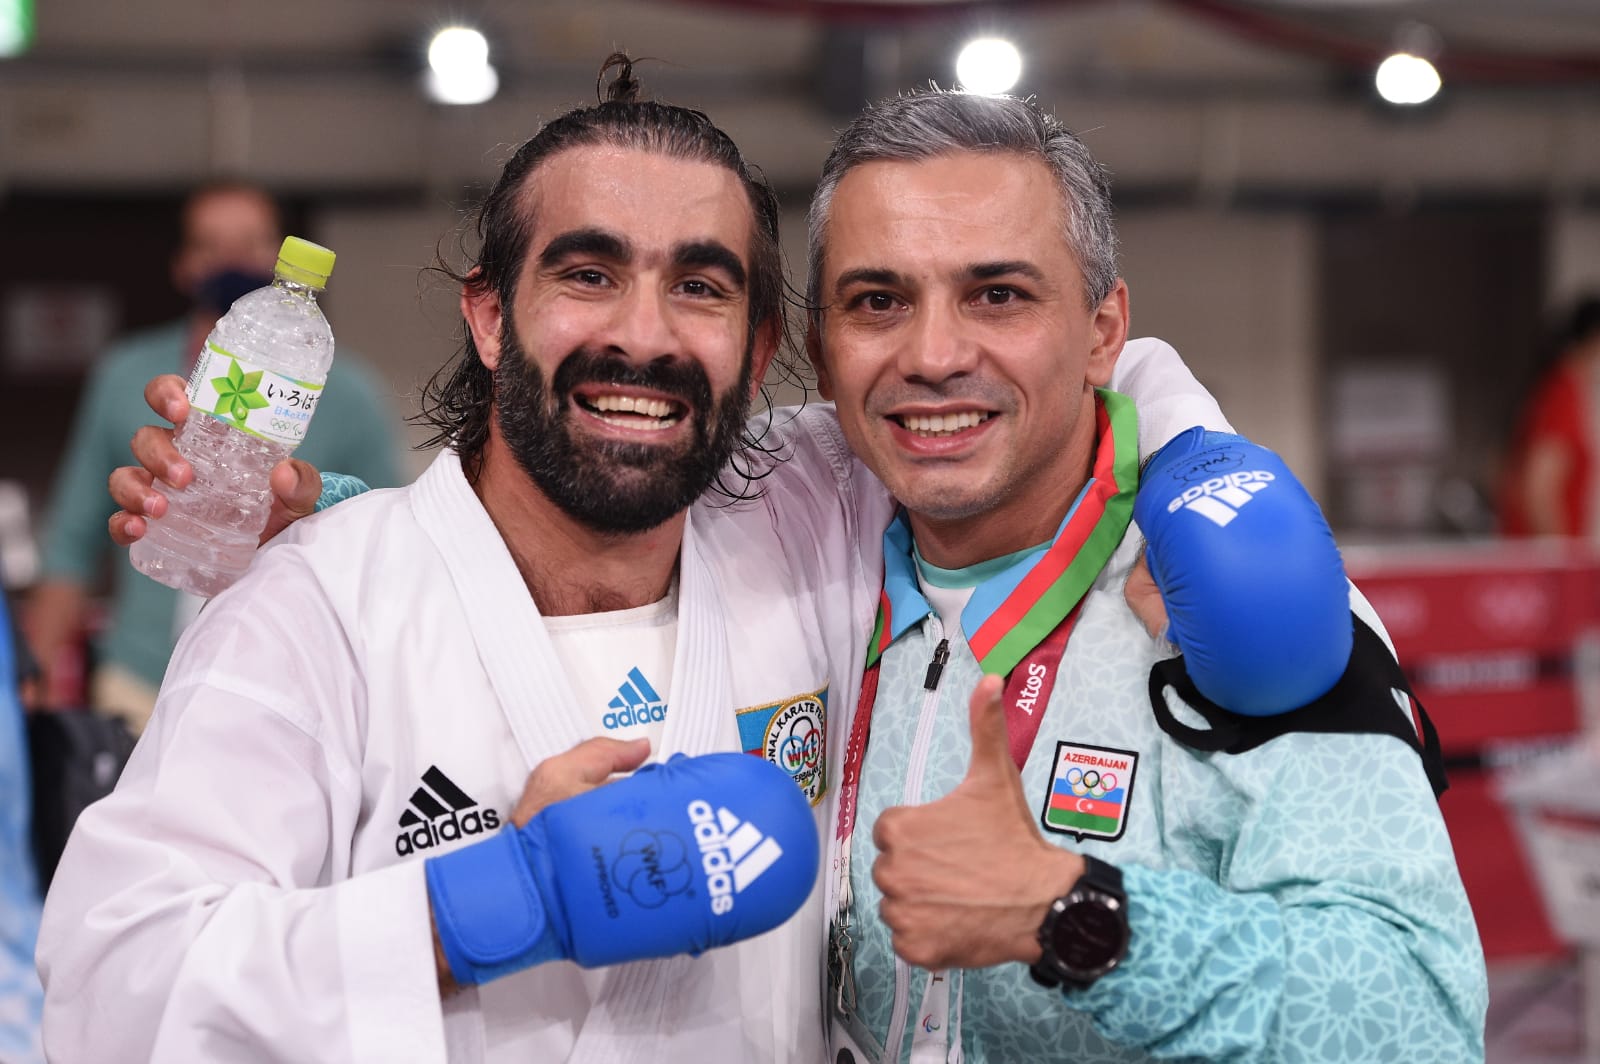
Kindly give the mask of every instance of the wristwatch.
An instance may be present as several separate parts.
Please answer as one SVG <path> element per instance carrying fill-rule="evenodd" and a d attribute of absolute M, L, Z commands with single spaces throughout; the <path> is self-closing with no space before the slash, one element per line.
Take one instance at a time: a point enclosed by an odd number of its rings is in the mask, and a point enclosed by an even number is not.
<path fill-rule="evenodd" d="M 1053 901 L 1037 933 L 1043 956 L 1029 970 L 1034 980 L 1044 986 L 1083 990 L 1116 967 L 1126 952 L 1130 936 L 1122 874 L 1117 867 L 1091 857 L 1085 857 L 1085 871 L 1066 894 Z"/>

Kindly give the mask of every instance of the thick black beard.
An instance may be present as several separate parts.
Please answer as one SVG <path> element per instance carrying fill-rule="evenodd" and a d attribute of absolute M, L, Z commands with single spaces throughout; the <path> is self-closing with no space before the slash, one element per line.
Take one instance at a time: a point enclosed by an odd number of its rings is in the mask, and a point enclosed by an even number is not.
<path fill-rule="evenodd" d="M 571 353 L 558 367 L 548 387 L 538 366 L 528 360 L 508 320 L 500 336 L 501 358 L 494 373 L 495 419 L 505 443 L 534 484 L 571 519 L 600 534 L 632 534 L 654 529 L 692 504 L 712 483 L 738 447 L 750 404 L 753 344 L 747 347 L 737 382 L 712 404 L 710 383 L 703 369 L 693 361 L 660 358 L 640 368 L 619 355 L 601 355 L 583 347 Z M 592 382 L 646 387 L 684 402 L 695 432 L 686 445 L 674 446 L 581 439 L 574 434 L 572 392 L 579 385 Z"/>

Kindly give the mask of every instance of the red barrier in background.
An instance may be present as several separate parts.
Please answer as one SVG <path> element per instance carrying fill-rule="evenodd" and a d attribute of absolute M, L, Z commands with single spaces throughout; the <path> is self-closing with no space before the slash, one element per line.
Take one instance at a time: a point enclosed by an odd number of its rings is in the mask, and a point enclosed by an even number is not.
<path fill-rule="evenodd" d="M 1383 619 L 1417 695 L 1438 728 L 1447 760 L 1454 764 L 1441 806 L 1488 957 L 1547 955 L 1564 951 L 1547 919 L 1535 880 L 1508 816 L 1493 793 L 1491 774 L 1495 762 L 1535 747 L 1564 740 L 1580 730 L 1585 692 L 1596 686 L 1591 647 L 1600 626 L 1600 554 L 1580 544 L 1509 542 L 1496 544 L 1350 549 L 1345 552 L 1347 570 Z"/>

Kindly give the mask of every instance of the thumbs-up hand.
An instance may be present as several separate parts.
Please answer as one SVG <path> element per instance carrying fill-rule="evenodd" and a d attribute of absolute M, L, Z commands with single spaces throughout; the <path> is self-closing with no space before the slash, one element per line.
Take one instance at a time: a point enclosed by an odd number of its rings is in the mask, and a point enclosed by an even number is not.
<path fill-rule="evenodd" d="M 873 866 L 873 880 L 884 894 L 879 913 L 891 931 L 894 951 L 909 964 L 929 969 L 984 967 L 1011 961 L 1033 964 L 1041 955 L 1036 933 L 1052 900 L 1064 894 L 1083 872 L 1082 858 L 1045 841 L 1036 827 L 1010 752 L 999 677 L 990 676 L 977 685 L 969 704 L 972 753 L 967 776 L 947 796 L 922 806 L 902 806 L 885 810 L 874 827 L 873 838 L 880 854 Z"/>

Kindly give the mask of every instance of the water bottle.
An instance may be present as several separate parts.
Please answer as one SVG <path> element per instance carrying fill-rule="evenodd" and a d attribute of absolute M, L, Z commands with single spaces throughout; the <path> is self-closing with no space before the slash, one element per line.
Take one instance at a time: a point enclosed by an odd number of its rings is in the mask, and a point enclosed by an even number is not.
<path fill-rule="evenodd" d="M 178 450 L 194 469 L 194 480 L 183 491 L 155 483 L 169 504 L 162 518 L 149 521 L 146 534 L 130 550 L 131 563 L 140 571 L 166 585 L 208 598 L 228 587 L 250 564 L 271 508 L 270 470 L 301 443 L 315 410 L 334 355 L 334 336 L 316 300 L 332 271 L 335 257 L 332 251 L 294 236 L 283 242 L 271 284 L 239 298 L 215 326 L 198 356 L 187 386 L 191 413 L 174 438 Z"/>

